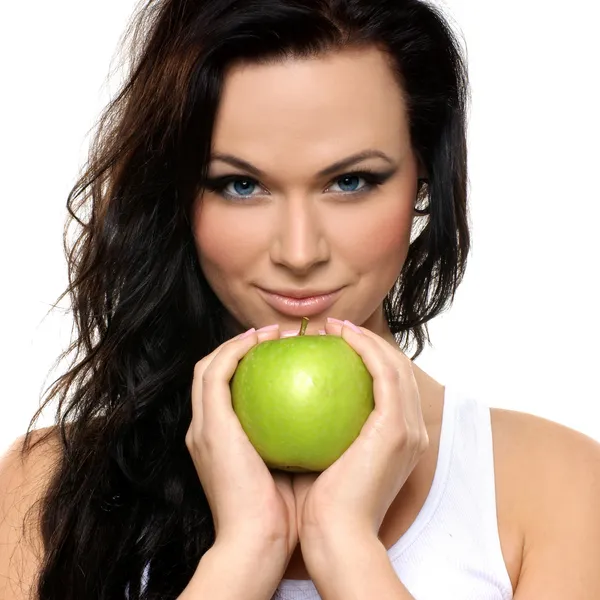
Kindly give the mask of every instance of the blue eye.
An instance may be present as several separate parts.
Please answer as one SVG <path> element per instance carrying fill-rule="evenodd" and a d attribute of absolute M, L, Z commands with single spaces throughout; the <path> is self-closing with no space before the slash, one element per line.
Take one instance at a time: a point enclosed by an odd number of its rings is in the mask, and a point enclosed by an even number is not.
<path fill-rule="evenodd" d="M 215 178 L 208 178 L 206 182 L 206 188 L 219 194 L 225 198 L 233 201 L 238 200 L 243 200 L 255 198 L 260 193 L 255 193 L 260 185 L 257 181 L 249 177 L 231 175 Z"/>
<path fill-rule="evenodd" d="M 255 182 L 249 179 L 239 179 L 230 182 L 224 189 L 231 195 L 237 195 L 246 197 L 252 195 L 253 189 L 257 186 Z"/>
<path fill-rule="evenodd" d="M 339 185 L 342 192 L 346 193 L 360 191 L 364 186 L 359 187 L 360 185 L 360 181 L 365 179 L 357 175 L 350 174 L 339 178 L 333 185 Z"/>

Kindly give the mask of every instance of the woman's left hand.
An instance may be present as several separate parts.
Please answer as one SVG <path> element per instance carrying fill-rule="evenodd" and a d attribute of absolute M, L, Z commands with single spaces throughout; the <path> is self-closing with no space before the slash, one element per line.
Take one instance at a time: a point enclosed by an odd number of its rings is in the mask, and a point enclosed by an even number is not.
<path fill-rule="evenodd" d="M 338 538 L 350 542 L 349 536 L 367 536 L 376 539 L 383 520 L 391 504 L 429 445 L 429 440 L 422 414 L 420 397 L 411 362 L 402 352 L 374 333 L 364 328 L 358 328 L 359 333 L 347 324 L 342 325 L 338 323 L 327 323 L 326 334 L 340 335 L 359 354 L 373 378 L 375 406 L 357 438 L 340 458 L 321 474 L 303 474 L 294 476 L 294 493 L 296 498 L 298 531 L 304 555 L 313 542 Z"/>

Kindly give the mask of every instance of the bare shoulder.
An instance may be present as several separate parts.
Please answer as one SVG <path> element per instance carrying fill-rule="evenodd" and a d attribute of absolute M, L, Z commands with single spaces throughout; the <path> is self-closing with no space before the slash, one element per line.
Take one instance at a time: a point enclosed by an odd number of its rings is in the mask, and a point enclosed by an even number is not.
<path fill-rule="evenodd" d="M 561 494 L 570 495 L 574 484 L 600 484 L 600 443 L 577 431 L 549 420 L 530 414 L 500 409 L 491 409 L 495 453 L 498 458 L 498 466 L 502 469 L 509 469 L 513 485 L 519 482 L 521 491 L 521 500 L 529 497 L 537 502 L 541 492 L 551 486 L 554 491 L 564 488 Z"/>
<path fill-rule="evenodd" d="M 7 600 L 21 600 L 28 597 L 29 589 L 39 568 L 42 546 L 38 528 L 39 522 L 37 508 L 59 459 L 59 440 L 53 427 L 33 431 L 30 436 L 29 451 L 23 454 L 22 449 L 25 436 L 18 438 L 0 459 L 0 598 Z"/>
<path fill-rule="evenodd" d="M 600 579 L 597 569 L 600 559 L 600 512 L 597 507 L 600 497 L 600 443 L 582 433 L 546 419 L 525 413 L 498 409 L 491 409 L 497 488 L 499 528 L 511 542 L 520 544 L 519 568 L 513 583 L 518 583 L 515 598 L 545 597 L 549 599 L 569 597 L 575 599 L 600 597 Z M 502 546 L 509 561 L 517 562 L 516 549 Z"/>

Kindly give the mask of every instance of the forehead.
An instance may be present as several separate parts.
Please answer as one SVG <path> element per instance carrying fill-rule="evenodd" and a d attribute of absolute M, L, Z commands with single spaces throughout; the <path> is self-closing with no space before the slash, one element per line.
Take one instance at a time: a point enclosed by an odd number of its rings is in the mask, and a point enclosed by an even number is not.
<path fill-rule="evenodd" d="M 298 160 L 306 150 L 313 156 L 329 157 L 374 146 L 390 151 L 399 150 L 409 143 L 408 124 L 403 94 L 386 55 L 374 48 L 335 51 L 316 58 L 291 58 L 268 64 L 245 64 L 235 66 L 227 73 L 213 133 L 213 147 L 219 151 L 245 154 L 247 158 L 263 155 L 267 159 L 273 154 L 293 151 Z"/>

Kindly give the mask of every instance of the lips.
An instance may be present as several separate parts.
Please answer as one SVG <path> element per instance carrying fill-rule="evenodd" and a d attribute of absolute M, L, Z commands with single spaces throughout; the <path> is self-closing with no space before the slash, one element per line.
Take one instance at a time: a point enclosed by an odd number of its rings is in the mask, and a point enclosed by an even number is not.
<path fill-rule="evenodd" d="M 341 292 L 341 289 L 330 292 L 321 292 L 309 290 L 302 290 L 268 291 L 261 288 L 258 288 L 265 302 L 275 310 L 284 315 L 294 317 L 311 317 L 322 313 L 330 308 L 338 298 Z"/>

